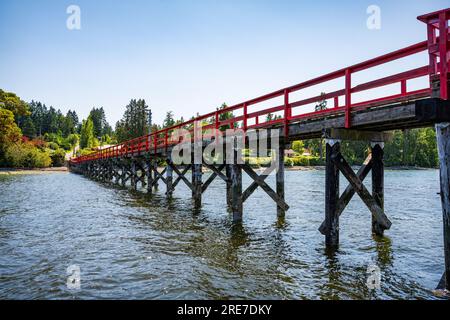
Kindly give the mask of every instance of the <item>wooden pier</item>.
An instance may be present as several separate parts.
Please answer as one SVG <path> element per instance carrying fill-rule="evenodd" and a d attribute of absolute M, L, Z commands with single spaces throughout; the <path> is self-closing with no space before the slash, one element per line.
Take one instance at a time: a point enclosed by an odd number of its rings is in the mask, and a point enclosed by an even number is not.
<path fill-rule="evenodd" d="M 285 193 L 293 190 L 284 190 L 284 152 L 292 141 L 322 137 L 326 140 L 326 163 L 324 220 L 319 229 L 325 237 L 326 247 L 335 248 L 339 245 L 340 218 L 351 199 L 357 194 L 372 214 L 372 233 L 381 236 L 392 226 L 384 207 L 384 144 L 391 136 L 391 130 L 436 126 L 437 141 L 439 152 L 445 252 L 445 269 L 442 286 L 450 291 L 450 252 L 450 127 L 449 72 L 448 68 L 450 55 L 449 28 L 450 8 L 419 17 L 427 26 L 427 40 L 368 61 L 235 105 L 223 110 L 218 110 L 181 124 L 131 140 L 93 154 L 73 159 L 70 163 L 71 170 L 96 180 L 126 186 L 136 189 L 140 186 L 150 194 L 161 184 L 165 185 L 165 195 L 170 198 L 179 183 L 184 183 L 191 191 L 195 207 L 201 207 L 202 196 L 217 177 L 225 182 L 224 196 L 235 223 L 242 222 L 243 204 L 257 188 L 261 188 L 274 202 L 274 211 L 278 217 L 283 217 L 290 207 L 285 200 Z M 429 59 L 419 68 L 407 70 L 362 84 L 352 85 L 352 74 L 420 53 L 428 52 Z M 243 147 L 248 148 L 270 135 L 268 151 L 276 160 L 274 165 L 259 174 L 247 163 L 241 161 Z M 182 143 L 189 143 L 190 162 L 177 165 L 173 158 L 173 151 L 180 143 L 179 137 L 173 137 L 175 131 L 181 129 L 195 132 L 194 122 L 210 121 L 199 129 L 203 133 L 213 130 L 213 134 L 205 135 L 201 140 L 191 139 Z M 341 143 L 350 140 L 365 141 L 371 152 L 358 171 L 354 172 L 341 152 Z M 344 80 L 345 88 L 305 99 L 293 101 L 293 93 L 340 78 Z M 231 156 L 224 157 L 223 161 L 212 163 L 203 157 L 195 160 L 195 146 L 203 152 L 211 144 L 231 145 Z M 357 93 L 398 83 L 401 92 L 394 95 L 352 103 L 352 97 Z M 408 91 L 408 81 L 422 77 L 429 78 L 429 86 L 419 90 Z M 302 108 L 324 100 L 334 101 L 333 106 L 324 110 L 310 111 Z M 256 105 L 281 98 L 284 104 L 260 110 L 252 110 Z M 239 127 L 244 135 L 226 135 L 224 128 Z M 264 181 L 274 170 L 276 179 L 275 190 Z M 341 194 L 339 187 L 340 174 L 349 182 L 346 188 Z M 261 122 L 261 118 L 273 113 L 282 115 L 279 119 Z M 243 190 L 242 174 L 248 175 L 252 181 L 249 187 Z M 363 183 L 371 173 L 372 187 L 370 191 Z M 203 168 L 209 169 L 212 173 L 207 179 L 203 179 Z M 221 114 L 234 113 L 232 118 L 223 120 Z M 158 170 L 158 164 L 165 163 L 164 170 Z M 272 133 L 276 133 L 277 140 L 273 138 Z"/>

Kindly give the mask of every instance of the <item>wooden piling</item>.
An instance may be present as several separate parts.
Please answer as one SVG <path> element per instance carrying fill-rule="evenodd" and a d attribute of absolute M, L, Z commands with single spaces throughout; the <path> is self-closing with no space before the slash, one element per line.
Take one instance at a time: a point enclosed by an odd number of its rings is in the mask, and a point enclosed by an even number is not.
<path fill-rule="evenodd" d="M 280 198 L 284 200 L 285 196 L 285 189 L 284 185 L 285 177 L 284 158 L 285 154 L 285 149 L 284 144 L 280 144 L 280 145 L 277 151 L 276 149 L 277 155 L 277 161 L 276 166 L 277 164 L 276 179 L 276 190 L 277 194 Z M 283 207 L 277 204 L 277 216 L 280 217 L 284 217 L 285 215 L 285 211 Z"/>
<path fill-rule="evenodd" d="M 148 159 L 146 161 L 146 166 L 147 184 L 147 190 L 148 194 L 152 194 L 153 184 L 153 178 L 152 169 L 153 167 L 152 160 Z"/>
<path fill-rule="evenodd" d="M 443 217 L 443 229 L 444 245 L 445 267 L 444 277 L 445 279 L 445 289 L 450 290 L 450 123 L 438 123 L 436 126 L 436 132 L 438 151 L 440 166 L 440 192 Z"/>
<path fill-rule="evenodd" d="M 238 137 L 234 137 L 233 148 L 233 163 L 229 165 L 230 167 L 230 176 L 231 184 L 230 188 L 231 198 L 231 208 L 233 216 L 233 223 L 239 223 L 242 221 L 243 211 L 242 186 L 242 168 L 240 164 L 238 164 L 238 154 L 239 150 L 237 150 L 237 141 Z"/>
<path fill-rule="evenodd" d="M 192 197 L 194 201 L 194 206 L 197 208 L 201 207 L 202 195 L 202 164 L 197 164 L 193 163 L 192 166 Z"/>
<path fill-rule="evenodd" d="M 226 202 L 229 210 L 231 210 L 232 206 L 232 201 L 231 184 L 232 186 L 231 179 L 231 165 L 227 164 L 225 166 L 226 175 L 227 179 L 226 184 Z"/>
<path fill-rule="evenodd" d="M 381 143 L 372 143 L 371 147 L 372 157 L 372 195 L 378 205 L 384 213 L 384 164 L 383 159 L 384 153 L 383 149 L 384 145 L 380 142 Z M 372 214 L 372 232 L 379 236 L 383 236 L 384 232 L 384 228 L 378 223 Z"/>
<path fill-rule="evenodd" d="M 137 190 L 137 174 L 136 165 L 136 161 L 137 160 L 133 159 L 131 161 L 131 185 L 134 190 Z"/>
<path fill-rule="evenodd" d="M 326 140 L 326 161 L 325 204 L 325 224 L 326 228 L 325 241 L 327 247 L 337 247 L 339 244 L 339 216 L 337 208 L 339 197 L 339 170 L 333 160 L 333 156 L 334 156 L 340 153 L 340 140 Z"/>
<path fill-rule="evenodd" d="M 173 170 L 171 164 L 170 166 L 171 161 L 170 152 L 167 158 L 166 177 L 166 196 L 170 198 L 171 196 L 172 198 L 173 190 Z"/>

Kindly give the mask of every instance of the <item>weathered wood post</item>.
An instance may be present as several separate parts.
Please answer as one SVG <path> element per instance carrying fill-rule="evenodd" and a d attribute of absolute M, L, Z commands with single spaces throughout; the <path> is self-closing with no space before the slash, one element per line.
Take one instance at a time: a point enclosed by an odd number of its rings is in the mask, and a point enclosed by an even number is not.
<path fill-rule="evenodd" d="M 167 156 L 166 176 L 166 196 L 170 198 L 171 196 L 172 198 L 173 190 L 173 170 L 169 163 L 171 162 L 171 156 L 170 151 Z"/>
<path fill-rule="evenodd" d="M 445 266 L 445 271 L 444 275 L 445 281 L 445 289 L 450 290 L 450 123 L 438 123 L 436 126 L 436 132 L 438 151 L 440 166 L 440 192 L 443 216 L 443 230 L 444 244 Z"/>
<path fill-rule="evenodd" d="M 339 214 L 337 210 L 337 206 L 339 198 L 339 170 L 332 158 L 340 153 L 340 140 L 328 139 L 326 141 L 326 160 L 325 205 L 325 222 L 326 228 L 325 241 L 327 247 L 337 247 L 339 244 Z"/>
<path fill-rule="evenodd" d="M 137 190 L 137 174 L 136 165 L 136 161 L 133 157 L 133 159 L 131 159 L 131 185 L 134 190 Z"/>
<path fill-rule="evenodd" d="M 227 180 L 226 183 L 226 202 L 229 210 L 231 210 L 232 206 L 232 199 L 231 184 L 232 186 L 231 179 L 231 165 L 226 163 L 225 168 Z"/>
<path fill-rule="evenodd" d="M 151 159 L 147 159 L 146 164 L 147 185 L 147 190 L 148 194 L 152 194 L 153 184 L 153 174 L 152 176 L 153 169 L 152 171 L 153 166 L 152 161 Z"/>
<path fill-rule="evenodd" d="M 153 170 L 156 171 L 158 170 L 158 161 L 156 157 L 153 162 Z M 154 185 L 155 190 L 158 190 L 159 185 L 157 181 L 156 182 Z M 155 179 L 156 178 L 156 174 L 154 174 Z"/>
<path fill-rule="evenodd" d="M 383 159 L 384 153 L 383 149 L 385 144 L 382 142 L 371 142 L 372 162 L 372 195 L 379 206 L 384 213 L 384 163 Z M 384 232 L 384 228 L 377 223 L 373 215 L 372 216 L 372 232 L 379 236 L 383 236 Z"/>
<path fill-rule="evenodd" d="M 126 161 L 127 160 L 123 159 L 121 165 L 121 183 L 122 187 L 125 187 L 126 185 L 126 176 L 127 170 L 126 165 Z"/>
<path fill-rule="evenodd" d="M 284 186 L 285 172 L 284 164 L 285 150 L 285 144 L 280 142 L 277 152 L 277 161 L 276 166 L 277 164 L 276 179 L 276 191 L 278 196 L 283 200 L 285 199 L 285 190 Z M 284 208 L 283 208 L 278 205 L 277 206 L 277 216 L 279 217 L 283 217 L 285 216 L 285 212 Z"/>
<path fill-rule="evenodd" d="M 196 164 L 193 160 L 192 169 L 192 187 L 193 185 L 192 195 L 194 202 L 194 206 L 197 208 L 201 207 L 202 195 L 202 164 Z"/>
<path fill-rule="evenodd" d="M 230 174 L 231 186 L 230 190 L 231 196 L 231 206 L 233 217 L 233 222 L 238 223 L 242 221 L 243 211 L 242 186 L 242 168 L 238 161 L 238 156 L 241 156 L 237 153 L 242 151 L 237 149 L 237 141 L 240 137 L 233 136 L 229 138 L 233 141 L 230 141 L 233 151 L 233 163 L 229 165 L 230 167 Z"/>

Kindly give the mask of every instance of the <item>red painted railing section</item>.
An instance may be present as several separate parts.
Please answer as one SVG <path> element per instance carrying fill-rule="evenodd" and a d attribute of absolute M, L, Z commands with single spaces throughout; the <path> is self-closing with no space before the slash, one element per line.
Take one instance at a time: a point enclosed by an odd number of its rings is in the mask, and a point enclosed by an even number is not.
<path fill-rule="evenodd" d="M 244 131 L 277 126 L 284 127 L 284 134 L 288 136 L 289 124 L 297 121 L 323 117 L 333 114 L 345 114 L 345 128 L 351 128 L 351 112 L 370 107 L 385 105 L 429 97 L 431 93 L 430 81 L 440 79 L 440 98 L 448 100 L 449 96 L 447 83 L 449 79 L 448 68 L 450 57 L 449 30 L 450 8 L 418 17 L 419 20 L 427 23 L 428 33 L 428 40 L 413 45 L 390 53 L 289 87 L 219 110 L 198 117 L 194 119 L 160 131 L 119 144 L 86 156 L 81 156 L 70 161 L 77 163 L 99 159 L 146 153 L 154 154 L 160 149 L 166 149 L 170 145 L 178 143 L 178 139 L 172 139 L 172 134 L 178 129 L 184 129 L 193 132 L 195 122 L 202 122 L 202 132 L 212 129 L 220 129 L 227 125 L 233 128 L 237 122 Z M 361 73 L 371 71 L 378 67 L 389 64 L 404 58 L 415 57 L 428 50 L 429 61 L 424 61 L 424 65 L 411 69 L 356 85 L 353 85 L 353 78 Z M 317 94 L 296 99 L 294 95 L 303 93 L 315 87 L 343 79 L 343 86 L 328 93 Z M 386 87 L 398 84 L 399 92 L 374 98 L 368 98 L 358 102 L 353 102 L 355 94 L 366 93 L 367 97 L 371 96 L 370 90 Z M 428 76 L 430 80 L 424 88 L 408 90 L 408 81 Z M 320 110 L 307 110 L 312 105 L 325 100 L 333 101 L 333 107 Z M 223 120 L 222 114 L 232 112 L 234 118 Z M 268 114 L 276 114 L 280 117 L 267 120 Z M 263 102 L 272 106 L 261 109 Z M 261 117 L 266 117 L 266 121 L 261 121 Z"/>

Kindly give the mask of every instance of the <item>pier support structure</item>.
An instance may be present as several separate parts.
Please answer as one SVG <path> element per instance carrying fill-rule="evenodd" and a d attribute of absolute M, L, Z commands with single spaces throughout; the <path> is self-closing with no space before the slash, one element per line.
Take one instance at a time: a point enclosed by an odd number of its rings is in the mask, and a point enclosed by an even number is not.
<path fill-rule="evenodd" d="M 337 247 L 339 244 L 339 218 L 342 213 L 354 195 L 356 193 L 366 205 L 372 214 L 372 229 L 373 233 L 379 236 L 383 236 L 384 230 L 390 229 L 391 223 L 384 212 L 384 174 L 383 153 L 384 141 L 390 138 L 390 134 L 375 132 L 361 131 L 342 129 L 331 129 L 325 131 L 326 145 L 325 210 L 325 219 L 319 229 L 321 233 L 325 235 L 325 242 L 327 247 Z M 341 140 L 361 140 L 370 142 L 371 146 L 371 152 L 366 159 L 356 174 L 341 153 Z M 339 178 L 340 172 L 345 177 L 349 184 L 341 196 L 339 190 Z M 368 190 L 363 183 L 364 180 L 370 171 L 372 171 L 372 195 Z"/>

